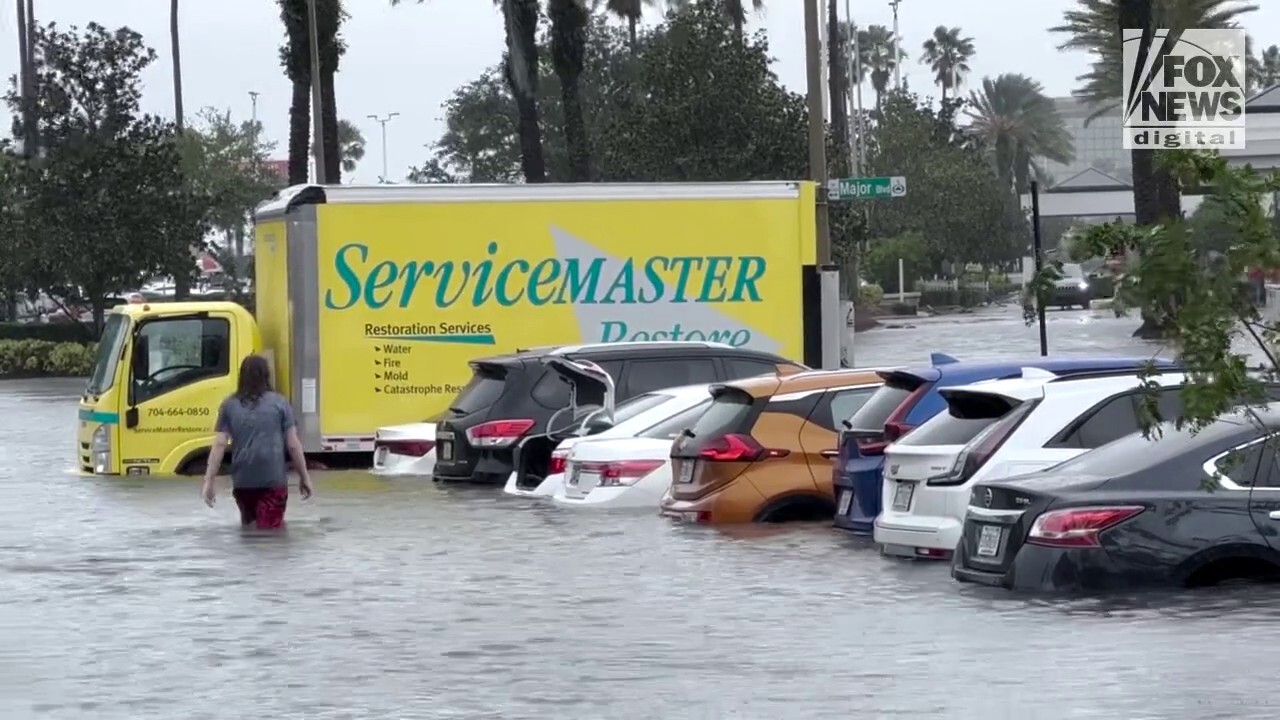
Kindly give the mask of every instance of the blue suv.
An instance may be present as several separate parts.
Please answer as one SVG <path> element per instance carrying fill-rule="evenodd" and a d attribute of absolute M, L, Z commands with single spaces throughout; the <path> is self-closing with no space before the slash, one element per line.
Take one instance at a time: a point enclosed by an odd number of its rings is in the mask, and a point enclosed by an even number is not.
<path fill-rule="evenodd" d="M 1139 369 L 1153 364 L 1157 367 L 1177 367 L 1171 360 L 1145 358 L 1039 357 L 1033 359 L 963 362 L 945 354 L 933 353 L 930 366 L 878 372 L 886 382 L 844 423 L 832 472 L 833 488 L 837 502 L 833 526 L 864 535 L 872 535 L 874 521 L 880 512 L 884 451 L 888 445 L 945 409 L 947 404 L 938 391 L 943 387 L 964 385 L 985 380 L 1020 377 L 1022 368 L 1037 368 L 1060 375 L 1082 372 Z"/>

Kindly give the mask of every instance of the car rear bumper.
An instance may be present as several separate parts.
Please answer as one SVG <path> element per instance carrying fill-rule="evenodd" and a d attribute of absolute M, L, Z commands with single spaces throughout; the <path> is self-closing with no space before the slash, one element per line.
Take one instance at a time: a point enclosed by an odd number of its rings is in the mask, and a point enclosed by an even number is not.
<path fill-rule="evenodd" d="M 393 453 L 389 453 L 382 457 L 376 452 L 372 471 L 374 475 L 389 476 L 432 476 L 435 464 L 435 453 L 433 449 L 422 456 L 402 455 Z"/>
<path fill-rule="evenodd" d="M 440 482 L 467 482 L 483 484 L 505 485 L 515 469 L 510 448 L 502 450 L 471 451 L 480 453 L 474 463 L 443 464 L 438 461 L 432 474 L 433 480 Z"/>
<path fill-rule="evenodd" d="M 954 518 L 897 514 L 882 514 L 874 523 L 874 539 L 876 543 L 882 545 L 886 554 L 902 556 L 933 558 L 950 557 L 959 543 L 962 535 L 962 523 Z"/>
<path fill-rule="evenodd" d="M 1098 548 L 1079 548 L 1065 549 L 1023 544 L 1012 561 L 1003 571 L 983 568 L 980 563 L 969 557 L 962 543 L 957 549 L 952 569 L 952 577 L 958 581 L 1022 591 L 1045 593 L 1095 592 L 1165 584 L 1163 577 L 1145 568 L 1119 568 L 1105 550 Z"/>
<path fill-rule="evenodd" d="M 520 497 L 552 497 L 564 484 L 564 475 L 560 473 L 550 475 L 534 488 L 520 487 L 517 483 L 517 475 L 514 471 L 509 476 L 504 488 L 504 493 Z"/>

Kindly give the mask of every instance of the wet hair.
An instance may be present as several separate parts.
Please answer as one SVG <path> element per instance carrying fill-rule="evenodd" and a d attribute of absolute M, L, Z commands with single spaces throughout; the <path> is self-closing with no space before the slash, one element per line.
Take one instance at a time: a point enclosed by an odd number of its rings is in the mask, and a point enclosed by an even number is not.
<path fill-rule="evenodd" d="M 266 359 L 260 355 L 253 354 L 246 357 L 242 362 L 240 367 L 237 390 L 235 396 L 241 404 L 247 407 L 255 404 L 265 394 L 272 391 L 269 365 Z"/>

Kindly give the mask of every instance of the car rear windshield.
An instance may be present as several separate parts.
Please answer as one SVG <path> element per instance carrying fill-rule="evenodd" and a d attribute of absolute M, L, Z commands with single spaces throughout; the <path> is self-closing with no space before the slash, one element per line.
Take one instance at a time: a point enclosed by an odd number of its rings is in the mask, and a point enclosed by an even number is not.
<path fill-rule="evenodd" d="M 856 431 L 882 432 L 887 421 L 902 404 L 925 381 L 910 375 L 894 373 L 888 376 L 885 382 L 849 420 L 850 426 Z"/>
<path fill-rule="evenodd" d="M 708 400 L 683 411 L 671 417 L 661 421 L 637 434 L 637 437 L 652 439 L 663 439 L 674 440 L 684 429 L 693 427 L 712 402 Z"/>
<path fill-rule="evenodd" d="M 693 434 L 690 443 L 685 445 L 690 449 L 696 449 L 700 443 L 713 441 L 727 434 L 748 431 L 744 426 L 751 412 L 753 398 L 744 391 L 734 388 L 721 388 L 716 391 L 710 404 L 690 429 Z"/>
<path fill-rule="evenodd" d="M 964 445 L 997 421 L 1020 403 L 1016 400 L 993 394 L 979 393 L 952 394 L 948 399 L 948 409 L 930 419 L 897 442 L 902 445 Z"/>
<path fill-rule="evenodd" d="M 505 370 L 496 366 L 484 364 L 473 365 L 473 375 L 471 379 L 450 405 L 449 410 L 458 415 L 468 415 L 491 406 L 499 400 L 505 387 Z"/>

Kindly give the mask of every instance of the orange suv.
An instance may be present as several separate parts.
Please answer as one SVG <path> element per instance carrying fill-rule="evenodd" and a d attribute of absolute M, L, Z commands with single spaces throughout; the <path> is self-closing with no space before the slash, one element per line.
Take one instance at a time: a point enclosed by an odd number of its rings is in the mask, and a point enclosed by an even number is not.
<path fill-rule="evenodd" d="M 671 449 L 673 483 L 661 502 L 661 513 L 670 518 L 704 524 L 829 520 L 835 510 L 830 463 L 837 453 L 838 424 L 858 410 L 884 382 L 872 368 L 831 371 L 807 371 L 783 377 L 764 376 L 715 385 L 711 390 L 713 402 L 695 424 L 677 437 Z"/>

